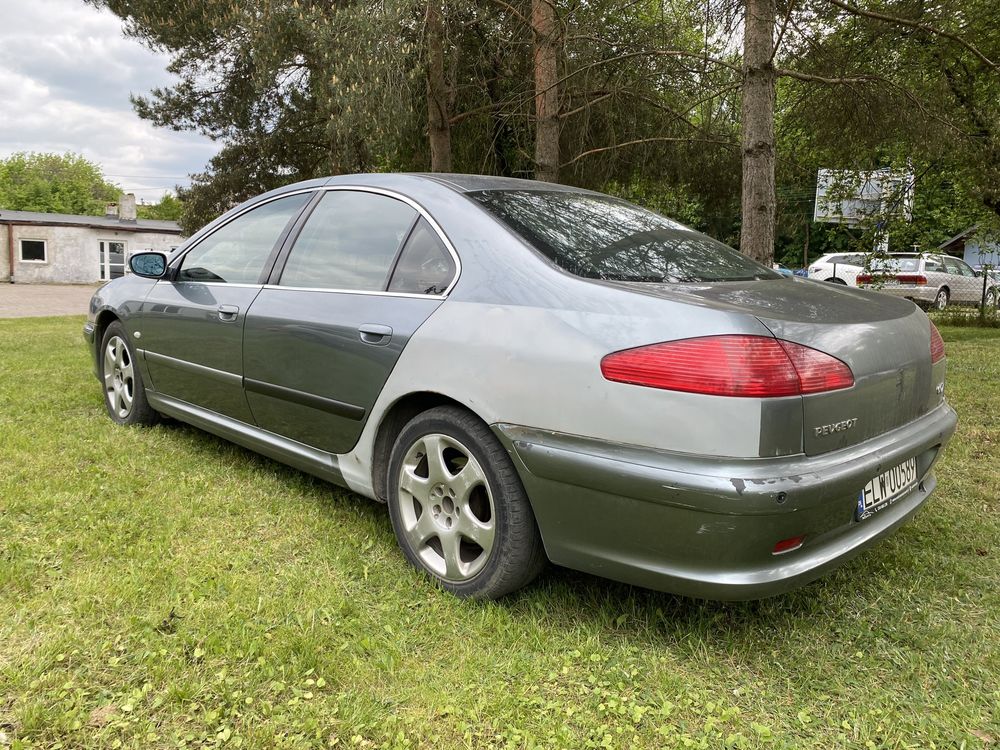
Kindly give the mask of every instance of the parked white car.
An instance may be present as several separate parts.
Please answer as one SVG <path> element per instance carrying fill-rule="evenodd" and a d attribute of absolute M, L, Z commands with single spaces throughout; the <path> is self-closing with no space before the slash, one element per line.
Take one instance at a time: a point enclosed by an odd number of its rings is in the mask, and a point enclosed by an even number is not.
<path fill-rule="evenodd" d="M 862 271 L 865 260 L 864 254 L 856 253 L 825 254 L 808 265 L 808 278 L 857 287 L 856 277 Z"/>
<path fill-rule="evenodd" d="M 872 288 L 883 293 L 909 299 L 922 306 L 943 309 L 950 304 L 978 305 L 982 302 L 984 291 L 984 281 L 964 260 L 935 253 L 893 253 L 885 260 L 874 263 L 872 272 L 857 275 L 857 284 L 863 288 Z M 992 277 L 985 280 L 985 298 L 987 306 L 996 307 L 1000 302 L 1000 285 Z"/>

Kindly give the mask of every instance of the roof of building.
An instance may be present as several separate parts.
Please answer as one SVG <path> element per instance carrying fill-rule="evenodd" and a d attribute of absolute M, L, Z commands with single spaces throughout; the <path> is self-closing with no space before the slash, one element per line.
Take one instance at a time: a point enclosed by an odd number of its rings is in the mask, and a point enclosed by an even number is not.
<path fill-rule="evenodd" d="M 176 222 L 170 221 L 139 219 L 130 221 L 120 219 L 115 216 L 94 216 L 18 211 L 0 209 L 0 224 L 46 225 L 57 226 L 72 226 L 135 232 L 149 232 L 180 235 L 183 231 Z"/>
<path fill-rule="evenodd" d="M 939 250 L 943 249 L 957 241 L 965 238 L 973 233 L 978 229 L 978 225 L 972 225 L 956 235 L 942 242 L 938 247 Z"/>

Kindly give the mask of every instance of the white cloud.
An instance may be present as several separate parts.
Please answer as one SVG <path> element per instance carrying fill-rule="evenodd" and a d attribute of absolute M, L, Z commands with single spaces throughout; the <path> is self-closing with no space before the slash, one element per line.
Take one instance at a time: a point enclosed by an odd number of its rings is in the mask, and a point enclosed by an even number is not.
<path fill-rule="evenodd" d="M 0 157 L 19 151 L 76 152 L 99 164 L 110 179 L 144 200 L 155 201 L 176 184 L 187 185 L 189 173 L 201 171 L 219 146 L 197 134 L 160 129 L 136 116 L 129 100 L 130 94 L 144 94 L 154 87 L 168 85 L 172 79 L 165 69 L 169 59 L 122 35 L 120 20 L 109 12 L 98 10 L 80 0 L 0 0 Z"/>

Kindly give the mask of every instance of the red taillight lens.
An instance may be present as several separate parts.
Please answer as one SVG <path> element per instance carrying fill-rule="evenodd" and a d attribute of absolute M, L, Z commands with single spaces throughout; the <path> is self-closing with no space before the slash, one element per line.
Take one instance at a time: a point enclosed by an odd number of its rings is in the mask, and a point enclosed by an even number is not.
<path fill-rule="evenodd" d="M 937 362 L 945 357 L 945 349 L 943 340 L 936 326 L 931 321 L 930 326 L 930 351 L 932 364 Z"/>
<path fill-rule="evenodd" d="M 872 275 L 868 274 L 858 274 L 856 277 L 856 283 L 861 284 L 870 283 L 873 279 Z"/>
<path fill-rule="evenodd" d="M 748 335 L 722 335 L 666 342 L 612 353 L 602 358 L 601 369 L 605 378 L 612 381 L 663 389 L 712 395 L 764 398 L 808 394 L 851 387 L 854 383 L 853 375 L 846 364 L 827 354 L 801 345 L 768 337 Z"/>
<path fill-rule="evenodd" d="M 896 279 L 901 283 L 915 285 L 926 285 L 928 282 L 925 276 L 918 274 L 897 274 Z"/>

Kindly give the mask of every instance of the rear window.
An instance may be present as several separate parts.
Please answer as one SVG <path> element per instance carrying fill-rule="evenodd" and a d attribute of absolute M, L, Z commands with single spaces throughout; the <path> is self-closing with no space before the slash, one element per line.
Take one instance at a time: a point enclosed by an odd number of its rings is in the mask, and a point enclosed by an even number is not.
<path fill-rule="evenodd" d="M 608 196 L 566 192 L 520 190 L 475 192 L 467 194 L 560 268 L 583 278 L 619 281 L 666 283 L 736 281 L 784 278 L 779 274 L 757 263 L 724 244 L 650 211 Z"/>
<path fill-rule="evenodd" d="M 883 271 L 892 273 L 909 272 L 915 272 L 920 270 L 920 257 L 892 257 L 885 259 L 877 259 L 872 261 L 871 268 L 874 271 Z"/>

